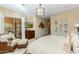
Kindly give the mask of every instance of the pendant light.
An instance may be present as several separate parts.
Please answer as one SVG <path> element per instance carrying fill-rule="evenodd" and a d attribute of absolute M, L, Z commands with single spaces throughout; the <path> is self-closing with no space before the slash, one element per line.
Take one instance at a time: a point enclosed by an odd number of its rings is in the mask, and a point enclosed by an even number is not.
<path fill-rule="evenodd" d="M 42 4 L 39 4 L 39 7 L 36 8 L 36 14 L 37 16 L 41 16 L 45 15 L 45 10 L 42 6 Z"/>

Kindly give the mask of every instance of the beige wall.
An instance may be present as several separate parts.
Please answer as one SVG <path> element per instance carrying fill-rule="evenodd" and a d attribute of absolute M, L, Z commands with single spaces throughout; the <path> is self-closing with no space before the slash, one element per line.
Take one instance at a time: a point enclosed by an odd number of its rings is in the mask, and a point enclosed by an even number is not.
<path fill-rule="evenodd" d="M 79 23 L 79 8 L 75 8 L 77 9 L 74 9 L 60 13 L 55 15 L 51 17 L 51 34 L 53 34 L 53 30 L 55 25 L 55 22 L 53 21 L 58 20 L 62 20 L 67 19 L 68 21 L 67 25 L 68 23 L 68 33 L 73 32 L 75 29 L 74 24 Z"/>
<path fill-rule="evenodd" d="M 20 18 L 22 17 L 22 15 L 12 10 L 10 10 L 6 8 L 0 7 L 0 13 L 1 13 L 5 16 L 11 17 Z"/>
<path fill-rule="evenodd" d="M 48 34 L 48 23 L 46 22 L 49 22 L 45 19 L 40 17 L 35 17 L 35 34 L 36 38 L 38 38 Z M 39 26 L 41 22 L 44 24 L 44 28 L 42 29 L 43 28 L 39 28 Z"/>
<path fill-rule="evenodd" d="M 32 17 L 33 16 L 28 16 L 26 19 L 27 23 L 29 21 L 33 22 L 33 28 L 29 28 L 29 30 L 35 30 L 35 38 L 38 38 L 48 34 L 48 21 L 45 19 L 41 17 L 34 16 Z M 43 29 L 39 27 L 39 26 L 42 21 L 45 27 Z M 30 17 L 31 17 L 31 18 L 30 19 Z M 27 30 L 28 30 L 28 29 L 27 28 Z"/>

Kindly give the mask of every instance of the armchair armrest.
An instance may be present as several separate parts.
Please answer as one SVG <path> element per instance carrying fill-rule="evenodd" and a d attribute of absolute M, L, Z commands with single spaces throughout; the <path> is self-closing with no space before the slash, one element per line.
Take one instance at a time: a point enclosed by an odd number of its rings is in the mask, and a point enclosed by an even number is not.
<path fill-rule="evenodd" d="M 9 52 L 14 51 L 17 46 L 17 45 L 12 42 L 9 44 L 9 42 L 0 42 L 0 51 L 5 51 Z"/>
<path fill-rule="evenodd" d="M 18 41 L 17 39 L 16 39 L 12 41 L 10 45 L 12 47 L 16 45 Z"/>

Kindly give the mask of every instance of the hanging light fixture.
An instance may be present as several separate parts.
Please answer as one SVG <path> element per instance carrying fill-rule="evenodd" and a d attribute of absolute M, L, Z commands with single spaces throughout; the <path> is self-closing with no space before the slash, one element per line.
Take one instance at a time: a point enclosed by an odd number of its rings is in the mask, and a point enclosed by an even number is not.
<path fill-rule="evenodd" d="M 36 14 L 37 16 L 41 16 L 45 15 L 45 10 L 42 6 L 42 3 L 41 5 L 40 3 L 38 8 L 36 8 Z"/>

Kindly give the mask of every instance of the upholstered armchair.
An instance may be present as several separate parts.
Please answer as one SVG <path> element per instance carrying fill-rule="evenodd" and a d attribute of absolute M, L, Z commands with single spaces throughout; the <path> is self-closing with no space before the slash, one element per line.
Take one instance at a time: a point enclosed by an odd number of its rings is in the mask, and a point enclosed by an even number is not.
<path fill-rule="evenodd" d="M 10 34 L 5 34 L 0 36 L 0 52 L 10 52 L 15 50 L 16 46 L 16 44 L 18 40 L 15 39 L 13 35 L 14 34 L 8 33 Z"/>
<path fill-rule="evenodd" d="M 15 47 L 16 49 L 16 44 L 14 44 L 11 42 L 12 43 L 6 42 L 0 42 L 0 51 L 3 52 L 9 52 L 14 51 Z M 13 44 L 13 45 L 12 46 L 12 44 Z"/>

